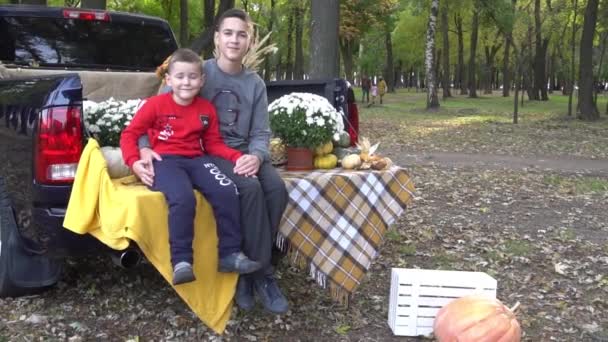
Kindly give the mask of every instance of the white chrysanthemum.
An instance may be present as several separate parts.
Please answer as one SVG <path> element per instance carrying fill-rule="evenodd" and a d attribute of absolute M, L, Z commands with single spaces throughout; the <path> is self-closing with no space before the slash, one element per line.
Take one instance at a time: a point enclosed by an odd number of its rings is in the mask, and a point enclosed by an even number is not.
<path fill-rule="evenodd" d="M 94 134 L 102 139 L 110 139 L 107 141 L 99 141 L 102 146 L 111 142 L 115 142 L 119 141 L 121 132 L 130 122 L 133 118 L 134 114 L 145 101 L 138 99 L 134 99 L 123 101 L 119 101 L 112 98 L 98 103 L 93 101 L 83 101 L 83 116 L 86 129 L 92 134 Z"/>

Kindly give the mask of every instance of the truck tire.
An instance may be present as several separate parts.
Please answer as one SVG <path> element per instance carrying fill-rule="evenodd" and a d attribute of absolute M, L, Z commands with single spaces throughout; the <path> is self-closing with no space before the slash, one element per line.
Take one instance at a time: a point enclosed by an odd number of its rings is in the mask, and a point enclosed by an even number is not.
<path fill-rule="evenodd" d="M 9 297 L 14 297 L 19 295 L 20 291 L 15 287 L 11 284 L 8 273 L 8 241 L 9 229 L 8 225 L 10 224 L 8 219 L 6 218 L 4 214 L 0 214 L 1 215 L 0 220 L 0 298 Z M 7 212 L 4 209 L 3 212 Z"/>
<path fill-rule="evenodd" d="M 9 219 L 5 214 L 10 210 L 1 210 L 4 208 L 13 208 L 5 186 L 4 178 L 0 177 L 0 298 L 11 297 L 19 294 L 18 289 L 13 286 L 10 282 L 8 274 L 8 240 L 10 229 L 9 225 L 10 225 Z"/>
<path fill-rule="evenodd" d="M 8 191 L 6 191 L 6 188 L 4 178 L 0 177 L 0 207 L 12 207 L 12 205 L 10 199 L 8 195 Z"/>

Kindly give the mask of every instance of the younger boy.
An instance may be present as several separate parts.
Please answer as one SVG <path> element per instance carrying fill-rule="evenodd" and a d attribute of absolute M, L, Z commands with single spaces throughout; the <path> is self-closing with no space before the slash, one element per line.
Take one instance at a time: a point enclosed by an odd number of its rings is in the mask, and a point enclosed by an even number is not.
<path fill-rule="evenodd" d="M 145 101 L 121 136 L 120 144 L 125 162 L 136 173 L 147 165 L 140 158 L 137 139 L 145 133 L 149 137 L 152 149 L 162 156 L 162 160 L 154 160 L 154 180 L 142 179 L 151 189 L 163 193 L 169 205 L 169 224 L 170 246 L 174 285 L 194 281 L 192 248 L 196 200 L 192 188 L 199 190 L 212 206 L 216 222 L 219 244 L 219 272 L 251 273 L 258 270 L 262 264 L 251 260 L 241 252 L 242 241 L 238 192 L 234 183 L 219 170 L 208 156 L 215 155 L 235 162 L 243 153 L 225 145 L 220 135 L 215 108 L 206 100 L 198 96 L 204 81 L 202 73 L 202 59 L 190 49 L 179 49 L 171 56 L 165 80 L 172 92 L 151 97 Z"/>

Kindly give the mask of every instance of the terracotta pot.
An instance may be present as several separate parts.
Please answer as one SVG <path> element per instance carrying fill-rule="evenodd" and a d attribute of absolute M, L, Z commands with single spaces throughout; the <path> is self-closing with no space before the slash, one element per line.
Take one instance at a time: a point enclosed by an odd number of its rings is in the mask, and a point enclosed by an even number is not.
<path fill-rule="evenodd" d="M 313 151 L 307 148 L 293 147 L 287 147 L 287 162 L 286 169 L 289 171 L 296 171 L 313 170 Z"/>

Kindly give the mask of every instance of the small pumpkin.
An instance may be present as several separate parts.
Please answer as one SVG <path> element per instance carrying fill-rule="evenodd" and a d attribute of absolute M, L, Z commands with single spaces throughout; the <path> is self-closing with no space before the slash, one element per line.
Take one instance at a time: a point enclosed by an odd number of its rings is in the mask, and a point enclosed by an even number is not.
<path fill-rule="evenodd" d="M 314 155 L 320 156 L 328 154 L 332 152 L 334 147 L 332 142 L 330 141 L 327 142 L 318 146 L 314 149 Z"/>
<path fill-rule="evenodd" d="M 486 341 L 519 342 L 521 338 L 521 329 L 519 323 L 515 317 L 514 312 L 518 304 L 512 309 L 508 308 L 497 299 L 488 298 L 480 295 L 473 295 L 459 298 L 447 304 L 437 313 L 434 324 L 434 334 L 436 339 L 440 342 L 453 342 L 457 341 L 476 342 Z"/>
<path fill-rule="evenodd" d="M 314 167 L 320 169 L 331 169 L 336 167 L 338 159 L 337 158 L 334 154 L 328 154 L 324 155 L 318 156 L 314 158 Z"/>
<path fill-rule="evenodd" d="M 346 156 L 342 159 L 341 164 L 344 169 L 354 169 L 358 168 L 361 164 L 361 159 L 359 155 L 360 154 L 351 154 Z"/>
<path fill-rule="evenodd" d="M 334 140 L 335 145 L 339 147 L 346 148 L 351 146 L 351 144 L 350 135 L 345 131 L 343 131 L 338 134 L 338 139 Z"/>

